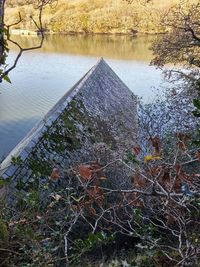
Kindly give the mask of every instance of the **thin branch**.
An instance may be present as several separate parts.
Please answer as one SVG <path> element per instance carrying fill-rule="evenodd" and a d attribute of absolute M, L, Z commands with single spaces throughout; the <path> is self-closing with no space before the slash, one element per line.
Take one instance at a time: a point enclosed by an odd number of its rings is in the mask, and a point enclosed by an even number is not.
<path fill-rule="evenodd" d="M 29 51 L 39 49 L 42 47 L 44 40 L 44 33 L 42 19 L 43 10 L 44 6 L 50 3 L 53 3 L 53 0 L 48 1 L 42 0 L 40 4 L 40 0 L 38 2 L 39 13 L 38 18 L 39 22 L 37 23 L 33 17 L 30 17 L 34 23 L 37 29 L 39 34 L 40 34 L 41 38 L 39 45 L 32 47 L 27 48 L 23 48 L 16 42 L 10 38 L 10 27 L 11 27 L 18 24 L 22 21 L 21 15 L 19 12 L 19 19 L 17 22 L 7 26 L 7 40 L 14 44 L 19 48 L 19 52 L 14 61 L 13 65 L 2 73 L 0 76 L 0 80 L 2 81 L 2 79 L 6 76 L 17 66 L 18 62 L 21 57 L 23 53 Z"/>

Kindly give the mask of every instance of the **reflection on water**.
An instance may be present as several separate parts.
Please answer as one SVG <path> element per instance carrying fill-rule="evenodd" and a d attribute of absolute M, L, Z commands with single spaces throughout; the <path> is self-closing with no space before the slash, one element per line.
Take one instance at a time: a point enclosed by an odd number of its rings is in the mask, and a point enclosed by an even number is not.
<path fill-rule="evenodd" d="M 66 53 L 76 55 L 81 55 L 99 57 L 103 56 L 109 58 L 115 59 L 134 60 L 149 62 L 152 58 L 152 54 L 149 48 L 152 43 L 155 39 L 155 36 L 144 36 L 140 37 L 108 35 L 51 35 L 45 37 L 45 41 L 42 49 L 41 50 L 42 52 L 51 53 Z M 38 38 L 34 36 L 30 36 L 21 38 L 20 36 L 13 36 L 13 39 L 18 42 L 24 47 L 29 47 L 38 45 Z"/>
<path fill-rule="evenodd" d="M 48 111 L 63 95 L 68 90 L 95 64 L 100 57 L 104 57 L 110 65 L 135 94 L 144 97 L 145 101 L 151 101 L 154 96 L 152 92 L 152 87 L 158 87 L 161 81 L 161 76 L 160 72 L 149 66 L 149 62 L 152 57 L 151 53 L 149 49 L 154 37 L 145 37 L 133 38 L 129 36 L 104 36 L 100 35 L 86 36 L 64 36 L 55 35 L 46 37 L 44 45 L 42 49 L 24 53 L 16 69 L 10 75 L 13 84 L 4 83 L 0 84 L 0 157 L 7 154 L 25 135 L 34 125 L 40 119 L 45 115 Z M 27 37 L 13 36 L 14 39 L 20 42 L 23 47 L 27 47 L 37 45 L 37 37 Z M 8 59 L 8 63 L 12 63 L 17 54 L 16 47 L 11 46 L 11 51 Z"/>

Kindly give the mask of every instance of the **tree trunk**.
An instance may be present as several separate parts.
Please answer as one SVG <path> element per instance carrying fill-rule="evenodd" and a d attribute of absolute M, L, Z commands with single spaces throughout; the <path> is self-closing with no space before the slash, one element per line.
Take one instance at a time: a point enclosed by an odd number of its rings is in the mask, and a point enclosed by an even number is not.
<path fill-rule="evenodd" d="M 4 46 L 4 8 L 5 0 L 0 0 L 0 66 L 5 63 Z"/>

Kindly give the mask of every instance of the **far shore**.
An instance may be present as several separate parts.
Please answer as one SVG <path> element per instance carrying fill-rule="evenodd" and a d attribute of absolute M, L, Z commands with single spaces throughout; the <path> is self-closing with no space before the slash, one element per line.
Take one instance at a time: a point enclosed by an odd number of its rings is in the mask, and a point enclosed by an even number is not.
<path fill-rule="evenodd" d="M 86 35 L 84 36 L 91 35 L 97 35 L 116 36 L 130 36 L 135 37 L 139 36 L 156 35 L 162 35 L 166 33 L 164 32 L 137 32 L 135 31 L 134 33 L 130 32 L 71 32 L 73 31 L 65 32 L 61 32 L 45 31 L 44 34 L 47 35 L 75 35 L 73 36 L 82 35 Z M 40 32 L 34 31 L 35 30 L 19 29 L 10 30 L 12 35 L 29 36 L 36 36 L 40 35 Z"/>

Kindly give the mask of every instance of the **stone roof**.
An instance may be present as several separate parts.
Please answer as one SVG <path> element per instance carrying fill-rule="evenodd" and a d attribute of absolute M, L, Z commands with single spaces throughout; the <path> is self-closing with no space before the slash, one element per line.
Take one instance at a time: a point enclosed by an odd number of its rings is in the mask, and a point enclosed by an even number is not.
<path fill-rule="evenodd" d="M 136 97 L 120 79 L 102 58 L 92 69 L 88 71 L 85 75 L 71 90 L 67 92 L 53 108 L 48 113 L 28 134 L 14 149 L 0 165 L 0 179 L 11 179 L 15 187 L 20 182 L 25 183 L 36 176 L 49 177 L 53 167 L 58 165 L 63 170 L 82 162 L 94 160 L 94 157 L 100 157 L 91 149 L 100 144 L 105 144 L 109 149 L 121 154 L 133 147 L 136 141 L 137 126 L 136 109 Z"/>

